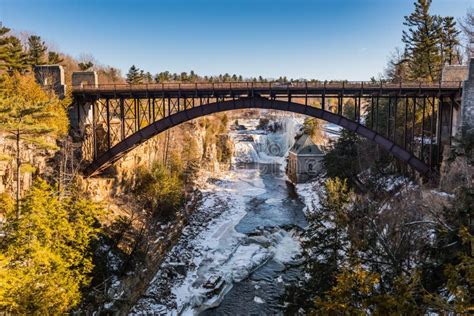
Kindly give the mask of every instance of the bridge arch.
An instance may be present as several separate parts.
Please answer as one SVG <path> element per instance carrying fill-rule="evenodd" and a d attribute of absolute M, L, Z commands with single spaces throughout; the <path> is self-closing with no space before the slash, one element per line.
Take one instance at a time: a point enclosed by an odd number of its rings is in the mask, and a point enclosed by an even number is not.
<path fill-rule="evenodd" d="M 143 128 L 116 144 L 88 165 L 85 170 L 86 176 L 92 176 L 108 167 L 127 153 L 145 141 L 173 127 L 196 118 L 216 113 L 242 109 L 264 109 L 277 110 L 296 113 L 319 119 L 335 124 L 355 133 L 380 145 L 395 157 L 406 163 L 423 175 L 429 173 L 430 167 L 407 150 L 380 134 L 357 122 L 337 114 L 328 111 L 303 104 L 286 101 L 275 100 L 258 96 L 252 97 L 244 97 L 239 99 L 216 102 L 198 106 L 183 110 L 160 119 Z"/>

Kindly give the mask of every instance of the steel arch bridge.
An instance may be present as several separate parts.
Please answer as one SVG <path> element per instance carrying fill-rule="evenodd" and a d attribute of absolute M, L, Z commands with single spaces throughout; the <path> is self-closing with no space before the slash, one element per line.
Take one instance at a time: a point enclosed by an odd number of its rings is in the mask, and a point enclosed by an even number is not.
<path fill-rule="evenodd" d="M 451 144 L 461 106 L 462 82 L 418 83 L 403 83 L 397 84 L 377 82 L 308 82 L 285 84 L 279 83 L 234 82 L 230 83 L 184 83 L 125 85 L 85 85 L 73 87 L 74 107 L 74 125 L 79 127 L 84 138 L 83 158 L 86 162 L 85 175 L 92 176 L 102 171 L 141 143 L 166 130 L 189 120 L 214 113 L 242 109 L 268 109 L 286 111 L 302 114 L 336 124 L 376 143 L 423 175 L 428 174 L 439 167 L 443 146 Z"/>

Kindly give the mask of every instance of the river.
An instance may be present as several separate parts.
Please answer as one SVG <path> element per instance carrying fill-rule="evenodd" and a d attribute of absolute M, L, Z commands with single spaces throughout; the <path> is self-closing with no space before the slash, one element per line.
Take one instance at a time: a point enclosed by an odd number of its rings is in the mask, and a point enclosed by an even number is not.
<path fill-rule="evenodd" d="M 231 133 L 235 144 L 235 159 L 231 170 L 209 179 L 204 187 L 200 201 L 180 239 L 170 252 L 145 294 L 132 310 L 132 314 L 146 313 L 196 315 L 243 315 L 282 314 L 282 307 L 280 297 L 284 293 L 285 285 L 302 279 L 300 233 L 307 224 L 303 210 L 305 206 L 300 198 L 295 194 L 293 186 L 288 183 L 282 165 L 286 151 L 291 144 L 297 125 L 293 119 L 283 121 L 283 128 L 275 133 L 258 130 L 256 120 L 243 121 L 245 128 Z"/>

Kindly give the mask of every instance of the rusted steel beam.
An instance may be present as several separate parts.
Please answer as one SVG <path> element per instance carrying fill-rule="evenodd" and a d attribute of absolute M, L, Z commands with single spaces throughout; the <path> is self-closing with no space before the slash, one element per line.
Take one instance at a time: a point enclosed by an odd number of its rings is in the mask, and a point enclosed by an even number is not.
<path fill-rule="evenodd" d="M 274 109 L 293 112 L 303 114 L 327 121 L 336 124 L 354 132 L 378 144 L 399 159 L 405 162 L 422 174 L 426 174 L 431 170 L 428 165 L 401 146 L 395 143 L 395 140 L 390 140 L 388 135 L 386 137 L 363 125 L 355 120 L 344 117 L 341 113 L 336 114 L 322 109 L 298 103 L 277 100 L 257 96 L 253 97 L 245 97 L 237 99 L 223 100 L 190 108 L 182 109 L 174 113 L 170 112 L 171 102 L 168 105 L 168 116 L 159 119 L 144 127 L 137 130 L 131 135 L 122 140 L 97 158 L 86 168 L 85 173 L 88 176 L 96 174 L 109 166 L 118 159 L 131 150 L 148 139 L 168 129 L 194 118 L 206 115 L 235 109 L 248 108 Z M 342 106 L 342 96 L 339 101 Z"/>

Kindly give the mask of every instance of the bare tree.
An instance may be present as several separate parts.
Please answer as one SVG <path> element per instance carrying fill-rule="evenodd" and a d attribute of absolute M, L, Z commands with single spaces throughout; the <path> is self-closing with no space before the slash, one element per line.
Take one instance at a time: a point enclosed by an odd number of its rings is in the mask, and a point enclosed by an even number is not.
<path fill-rule="evenodd" d="M 465 18 L 461 21 L 460 22 L 461 27 L 467 39 L 467 52 L 470 57 L 474 57 L 474 9 L 470 8 L 467 13 Z"/>

